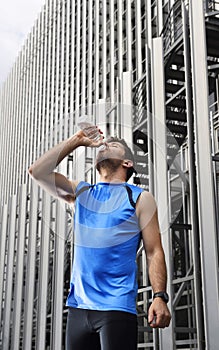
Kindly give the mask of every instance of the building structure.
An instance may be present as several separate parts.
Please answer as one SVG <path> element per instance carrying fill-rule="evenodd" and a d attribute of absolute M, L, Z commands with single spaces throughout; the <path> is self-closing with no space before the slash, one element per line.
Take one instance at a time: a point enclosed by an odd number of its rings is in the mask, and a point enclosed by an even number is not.
<path fill-rule="evenodd" d="M 173 315 L 171 326 L 164 331 L 152 331 L 147 323 L 147 309 L 152 297 L 144 253 L 141 246 L 138 253 L 139 275 L 139 290 L 137 303 L 139 322 L 139 349 L 216 349 L 219 342 L 218 256 L 219 220 L 219 115 L 218 109 L 219 65 L 219 2 L 207 0 L 117 0 L 113 1 L 81 0 L 47 0 L 32 29 L 11 71 L 0 92 L 0 179 L 1 191 L 0 226 L 0 348 L 5 349 L 46 349 L 59 350 L 64 348 L 66 314 L 65 301 L 68 292 L 72 257 L 72 213 L 69 207 L 53 199 L 29 179 L 27 172 L 28 166 L 47 149 L 75 132 L 78 114 L 84 113 L 92 115 L 95 122 L 100 125 L 106 135 L 124 136 L 135 152 L 138 174 L 132 181 L 153 193 L 157 199 L 162 238 L 166 255 L 169 279 L 168 288 L 171 299 L 170 307 Z M 62 162 L 58 169 L 70 177 L 95 181 L 96 177 L 93 160 L 94 150 L 78 150 Z"/>

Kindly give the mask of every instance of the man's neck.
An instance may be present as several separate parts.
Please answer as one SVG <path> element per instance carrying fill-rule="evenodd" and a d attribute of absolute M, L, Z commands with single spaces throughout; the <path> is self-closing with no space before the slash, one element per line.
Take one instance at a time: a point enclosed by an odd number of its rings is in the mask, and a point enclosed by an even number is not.
<path fill-rule="evenodd" d="M 100 178 L 100 182 L 117 183 L 126 182 L 126 180 L 122 172 L 118 171 L 119 172 L 110 173 L 104 170 L 104 169 L 101 171 Z"/>

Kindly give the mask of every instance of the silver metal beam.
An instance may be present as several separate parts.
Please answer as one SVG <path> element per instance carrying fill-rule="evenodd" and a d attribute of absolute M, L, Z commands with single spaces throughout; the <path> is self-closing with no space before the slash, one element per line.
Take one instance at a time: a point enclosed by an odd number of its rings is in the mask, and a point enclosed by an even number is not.
<path fill-rule="evenodd" d="M 135 0 L 135 4 L 136 20 L 136 58 L 137 62 L 136 66 L 137 72 L 137 80 L 139 80 L 141 78 L 142 74 L 142 54 L 141 35 L 141 1 Z"/>
<path fill-rule="evenodd" d="M 168 277 L 167 289 L 170 295 L 170 309 L 172 309 L 171 304 L 172 297 L 171 286 L 172 270 L 171 268 L 172 264 L 170 252 L 169 212 L 167 204 L 168 203 L 167 172 L 166 136 L 166 127 L 165 123 L 166 119 L 164 93 L 165 89 L 164 84 L 163 55 L 163 43 L 161 38 L 152 39 L 152 59 L 153 89 L 153 124 L 154 136 L 153 140 L 154 146 L 154 157 L 155 177 L 154 181 L 155 189 L 155 197 L 157 202 L 162 241 L 166 257 Z M 173 349 L 173 334 L 172 323 L 170 327 L 160 332 L 161 349 Z"/>
<path fill-rule="evenodd" d="M 152 194 L 154 194 L 154 183 L 155 177 L 154 177 L 153 156 L 153 124 L 152 105 L 151 107 L 152 101 L 152 89 L 153 89 L 151 73 L 151 67 L 152 53 L 147 44 L 146 47 L 146 104 L 145 109 L 146 107 L 145 113 L 147 120 L 147 126 L 148 148 L 148 165 L 149 185 L 149 189 Z"/>
<path fill-rule="evenodd" d="M 81 17 L 82 21 L 82 35 L 81 39 L 82 49 L 82 65 L 81 82 L 80 81 L 81 87 L 80 85 L 81 91 L 81 107 L 83 112 L 82 113 L 86 114 L 85 111 L 86 83 L 86 64 L 87 66 L 86 57 L 86 37 L 87 23 L 86 18 L 87 2 L 86 0 L 82 0 L 82 13 Z"/>
<path fill-rule="evenodd" d="M 46 332 L 47 305 L 47 295 L 48 279 L 49 257 L 49 246 L 50 224 L 50 206 L 51 198 L 48 194 L 44 192 L 42 200 L 43 206 L 41 215 L 42 225 L 41 237 L 40 244 L 41 244 L 40 251 L 40 261 L 39 284 L 38 299 L 37 322 L 37 344 L 36 349 L 40 350 L 45 348 Z"/>
<path fill-rule="evenodd" d="M 127 62 L 127 71 L 131 71 L 132 69 L 132 32 L 131 17 L 132 13 L 131 8 L 131 0 L 127 0 L 127 6 L 126 4 L 127 12 L 126 20 L 127 26 Z"/>
<path fill-rule="evenodd" d="M 107 16 L 106 17 L 107 9 L 107 3 L 108 2 L 104 1 L 102 3 L 102 58 L 101 56 L 102 60 L 102 86 L 101 97 L 102 99 L 106 99 L 107 83 L 107 34 L 106 30 Z"/>
<path fill-rule="evenodd" d="M 88 47 L 87 66 L 87 80 L 88 78 L 87 85 L 88 85 L 87 90 L 87 101 L 88 101 L 87 105 L 88 111 L 87 109 L 87 114 L 90 115 L 92 114 L 92 88 L 94 76 L 93 69 L 92 70 L 93 64 L 93 52 L 92 48 L 93 44 L 93 5 L 91 1 L 89 1 L 88 4 L 88 44 L 87 42 Z"/>
<path fill-rule="evenodd" d="M 99 50 L 100 42 L 99 23 L 99 14 L 100 8 L 99 10 L 100 2 L 97 0 L 95 0 L 95 30 L 95 50 L 94 54 L 95 74 L 95 99 L 94 103 L 96 103 L 99 98 L 99 57 L 100 53 Z"/>
<path fill-rule="evenodd" d="M 188 136 L 189 158 L 189 171 L 190 193 L 190 207 L 192 227 L 192 235 L 193 267 L 194 282 L 195 308 L 196 321 L 197 333 L 197 345 L 200 350 L 204 347 L 204 335 L 202 314 L 201 287 L 199 256 L 198 235 L 199 235 L 198 228 L 197 194 L 196 185 L 195 163 L 194 140 L 193 124 L 192 101 L 192 92 L 191 71 L 190 56 L 189 43 L 188 20 L 188 13 L 186 9 L 184 1 L 182 1 L 182 14 L 183 30 L 184 50 L 185 72 L 186 101 L 187 116 L 188 128 Z"/>
<path fill-rule="evenodd" d="M 117 34 L 116 39 L 118 40 L 118 44 L 116 48 L 118 51 L 118 71 L 117 75 L 120 80 L 121 76 L 121 75 L 123 71 L 123 26 L 122 11 L 123 1 L 121 0 L 117 0 L 117 20 L 118 20 L 116 25 L 117 27 Z"/>
<path fill-rule="evenodd" d="M 132 124 L 133 120 L 132 113 L 133 113 L 132 106 L 132 76 L 131 72 L 123 72 L 121 76 L 121 91 L 120 96 L 121 94 L 120 108 L 120 112 L 121 134 L 121 138 L 124 138 L 128 144 L 131 149 L 133 145 L 132 138 Z"/>
<path fill-rule="evenodd" d="M 16 260 L 16 275 L 14 285 L 15 283 L 14 294 L 14 302 L 13 323 L 11 341 L 11 348 L 14 350 L 18 350 L 20 347 L 20 329 L 21 325 L 22 305 L 23 288 L 24 268 L 24 261 L 25 263 L 24 257 L 25 253 L 24 249 L 25 243 L 26 219 L 26 212 L 27 190 L 27 185 L 22 185 L 20 189 L 19 198 L 19 205 L 18 210 L 19 214 L 18 231 L 18 238 Z"/>
<path fill-rule="evenodd" d="M 114 2 L 110 1 L 109 8 L 110 6 L 110 93 L 111 103 L 114 103 L 115 101 L 114 95 L 115 93 L 115 73 L 114 69 L 115 53 L 115 43 L 114 24 Z M 110 123 L 110 134 L 113 135 L 114 128 L 113 123 Z"/>
<path fill-rule="evenodd" d="M 67 228 L 66 205 L 60 201 L 56 201 L 55 206 L 56 204 L 55 222 L 56 220 L 55 231 L 55 235 L 54 239 L 55 243 L 54 252 L 54 262 L 53 285 L 53 294 L 52 317 L 52 342 L 51 347 L 55 350 L 60 350 L 62 347 L 62 334 L 63 332 L 62 327 L 63 305 L 63 298 L 64 276 L 64 260 L 65 244 L 65 240 Z M 67 159 L 65 158 L 60 165 L 58 169 L 60 173 L 67 174 Z M 62 137 L 62 123 L 60 123 L 59 128 L 60 142 Z M 64 136 L 66 139 L 66 134 Z M 65 128 L 65 132 L 67 131 Z"/>
<path fill-rule="evenodd" d="M 7 234 L 8 214 L 8 206 L 6 203 L 3 207 L 1 218 L 1 229 L 0 248 L 0 326 L 1 326 L 2 322 L 2 311 L 3 297 L 4 285 L 4 281 L 5 275 L 4 277 L 5 263 L 5 256 L 7 240 Z M 0 333 L 0 338 L 1 340 L 1 335 L 3 328 L 4 327 L 0 327 L 1 330 Z"/>
<path fill-rule="evenodd" d="M 219 342 L 219 334 L 218 330 L 219 318 L 219 292 L 218 273 L 216 233 L 216 224 L 215 215 L 212 166 L 210 140 L 209 117 L 208 94 L 207 59 L 206 46 L 205 21 L 202 1 L 194 0 L 189 3 L 190 7 L 191 49 L 194 110 L 197 169 L 198 200 L 200 245 L 202 276 L 203 305 L 205 320 L 205 329 L 206 347 L 209 349 L 217 349 Z"/>
<path fill-rule="evenodd" d="M 53 313 L 52 317 L 53 321 L 53 333 L 52 331 L 53 336 L 52 349 L 56 350 L 60 350 L 62 347 L 62 335 L 63 331 L 62 327 L 63 305 L 63 298 L 64 276 L 64 256 L 65 246 L 66 224 L 67 219 L 66 216 L 65 207 L 58 202 L 56 206 L 56 221 L 55 244 L 55 264 L 54 268 L 55 272 L 54 277 L 54 282 L 53 286 L 54 292 L 53 309 Z"/>
<path fill-rule="evenodd" d="M 38 209 L 38 185 L 32 181 L 31 187 L 30 198 L 29 223 L 28 227 L 29 231 L 28 240 L 27 266 L 26 283 L 27 288 L 26 289 L 25 298 L 24 321 L 24 330 L 23 349 L 31 349 L 32 345 L 32 340 L 33 318 L 34 295 L 35 283 L 36 258 L 36 245 L 37 231 Z"/>
<path fill-rule="evenodd" d="M 13 307 L 12 303 L 13 287 L 14 265 L 14 250 L 15 242 L 16 222 L 16 218 L 17 196 L 12 196 L 10 202 L 10 210 L 8 226 L 8 247 L 6 251 L 6 272 L 5 270 L 6 275 L 5 296 L 4 306 L 3 325 L 4 325 L 3 330 L 3 337 L 2 350 L 10 350 L 10 341 L 11 319 L 11 312 Z"/>

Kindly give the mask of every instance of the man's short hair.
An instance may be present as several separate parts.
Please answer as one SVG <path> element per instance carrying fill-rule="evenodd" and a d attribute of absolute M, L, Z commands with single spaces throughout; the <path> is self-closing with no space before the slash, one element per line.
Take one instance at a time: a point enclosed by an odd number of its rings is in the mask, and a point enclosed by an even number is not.
<path fill-rule="evenodd" d="M 125 140 L 117 137 L 111 137 L 106 140 L 107 143 L 116 142 L 117 142 L 123 145 L 125 151 L 124 158 L 125 159 L 131 160 L 133 163 L 133 167 L 127 168 L 127 172 L 126 181 L 130 180 L 128 179 L 134 174 L 132 173 L 137 173 L 134 167 L 135 166 L 135 162 L 133 153 L 129 146 L 127 144 Z"/>

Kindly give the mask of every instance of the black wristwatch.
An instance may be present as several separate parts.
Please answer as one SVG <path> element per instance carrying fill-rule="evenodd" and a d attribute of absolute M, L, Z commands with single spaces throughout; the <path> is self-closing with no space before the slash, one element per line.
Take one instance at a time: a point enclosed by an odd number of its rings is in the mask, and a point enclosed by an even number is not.
<path fill-rule="evenodd" d="M 158 292 L 154 293 L 153 298 L 154 299 L 158 297 L 159 297 L 166 303 L 168 303 L 169 299 L 169 295 L 165 292 L 163 291 Z"/>

